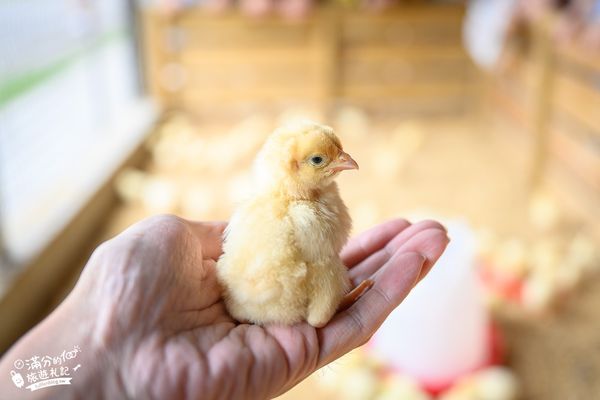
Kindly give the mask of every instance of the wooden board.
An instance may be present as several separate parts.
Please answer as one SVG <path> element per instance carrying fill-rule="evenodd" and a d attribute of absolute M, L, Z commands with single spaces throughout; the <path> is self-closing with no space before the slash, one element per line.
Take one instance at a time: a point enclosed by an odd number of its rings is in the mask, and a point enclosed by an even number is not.
<path fill-rule="evenodd" d="M 219 106 L 226 108 L 251 103 L 264 105 L 295 102 L 314 103 L 321 107 L 338 101 L 362 103 L 380 99 L 385 101 L 385 105 L 408 110 L 445 110 L 437 104 L 466 103 L 471 95 L 467 83 L 471 66 L 461 44 L 461 26 L 464 7 L 457 5 L 411 5 L 398 8 L 382 14 L 366 14 L 346 9 L 321 7 L 306 21 L 290 23 L 277 18 L 253 19 L 233 13 L 216 16 L 197 10 L 192 10 L 166 20 L 149 11 L 145 17 L 147 24 L 147 41 L 154 44 L 146 47 L 150 62 L 149 79 L 160 83 L 152 87 L 152 92 L 171 108 L 180 108 L 195 113 Z M 417 100 L 407 108 L 406 103 L 411 97 Z M 448 107 L 447 110 L 465 109 L 462 107 Z"/>

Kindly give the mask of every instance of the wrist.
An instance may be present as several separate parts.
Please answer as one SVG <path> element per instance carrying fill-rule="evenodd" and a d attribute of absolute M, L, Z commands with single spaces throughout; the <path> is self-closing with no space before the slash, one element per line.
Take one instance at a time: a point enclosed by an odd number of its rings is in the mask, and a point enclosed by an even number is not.
<path fill-rule="evenodd" d="M 46 398 L 76 399 L 83 398 L 112 398 L 111 394 L 118 393 L 117 367 L 118 362 L 107 348 L 94 338 L 94 312 L 86 310 L 85 303 L 76 303 L 71 295 L 59 307 L 15 344 L 3 357 L 0 363 L 0 392 L 7 394 L 11 398 L 41 399 Z"/>
<path fill-rule="evenodd" d="M 81 374 L 73 381 L 75 398 L 96 398 L 100 399 L 109 398 L 125 398 L 121 377 L 122 355 L 124 351 L 124 341 L 112 332 L 115 323 L 112 319 L 112 314 L 106 310 L 115 310 L 119 307 L 107 303 L 109 296 L 104 296 L 93 289 L 94 286 L 87 285 L 89 279 L 81 280 L 76 287 L 57 311 L 58 316 L 67 319 L 72 332 L 71 341 L 80 343 L 81 359 L 77 364 L 81 365 Z"/>

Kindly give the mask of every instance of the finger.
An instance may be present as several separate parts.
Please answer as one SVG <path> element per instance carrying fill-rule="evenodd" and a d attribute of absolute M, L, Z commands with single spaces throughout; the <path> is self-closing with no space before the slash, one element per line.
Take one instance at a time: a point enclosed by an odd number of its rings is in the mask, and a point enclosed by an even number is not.
<path fill-rule="evenodd" d="M 410 226 L 409 222 L 403 219 L 396 219 L 385 222 L 370 229 L 356 236 L 349 241 L 341 252 L 341 258 L 343 262 L 347 267 L 352 268 L 373 253 L 385 247 L 389 241 L 401 232 Z"/>
<path fill-rule="evenodd" d="M 430 229 L 437 229 L 446 232 L 446 228 L 438 222 L 433 220 L 423 220 L 411 226 L 405 230 L 401 232 L 389 242 L 386 246 L 387 251 L 392 254 L 409 240 L 413 237 L 420 232 Z"/>
<path fill-rule="evenodd" d="M 323 365 L 366 342 L 389 314 L 405 297 L 418 281 L 427 274 L 443 252 L 448 242 L 447 233 L 436 228 L 431 228 L 417 234 L 398 250 L 373 277 L 376 284 L 368 291 L 351 307 L 346 311 L 336 315 L 330 323 L 319 331 L 321 342 L 321 351 L 319 365 Z"/>
<path fill-rule="evenodd" d="M 416 235 L 423 231 L 430 229 L 437 229 L 445 234 L 445 229 L 442 225 L 435 221 L 425 220 L 410 226 L 400 232 L 393 238 L 381 249 L 375 252 L 369 256 L 363 261 L 354 267 L 349 274 L 351 280 L 356 284 L 372 275 L 383 265 L 388 261 L 393 254 Z"/>
<path fill-rule="evenodd" d="M 349 351 L 365 343 L 394 308 L 399 305 L 413 287 L 420 275 L 421 269 L 425 261 L 425 257 L 417 253 L 396 253 L 376 275 L 374 286 L 368 291 L 349 309 L 338 314 L 323 328 L 318 331 L 320 346 L 318 366 L 325 365 Z"/>
<path fill-rule="evenodd" d="M 400 247 L 397 251 L 400 252 L 418 252 L 427 258 L 425 262 L 418 280 L 419 281 L 428 273 L 441 255 L 448 244 L 449 240 L 447 233 L 436 228 L 431 228 L 420 232 L 414 236 Z"/>
<path fill-rule="evenodd" d="M 187 225 L 197 238 L 198 237 L 202 244 L 203 258 L 217 259 L 222 253 L 222 241 L 223 233 L 227 225 L 227 222 L 222 221 L 202 222 L 186 220 Z"/>
<path fill-rule="evenodd" d="M 403 243 L 396 243 L 394 246 L 400 245 L 395 250 L 391 248 L 386 250 L 387 257 L 380 255 L 369 258 L 368 262 L 364 263 L 350 271 L 350 278 L 354 285 L 371 276 L 391 257 L 396 253 L 418 252 L 424 255 L 426 259 L 422 276 L 429 271 L 433 264 L 432 260 L 437 260 L 437 259 L 449 241 L 446 232 L 435 227 L 418 231 Z"/>

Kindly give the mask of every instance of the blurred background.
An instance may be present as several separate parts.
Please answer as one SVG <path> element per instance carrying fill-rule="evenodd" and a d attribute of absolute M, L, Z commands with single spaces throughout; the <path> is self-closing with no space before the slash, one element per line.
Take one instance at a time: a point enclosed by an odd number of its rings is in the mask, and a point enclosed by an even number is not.
<path fill-rule="evenodd" d="M 137 220 L 161 212 L 202 220 L 226 219 L 251 185 L 250 163 L 267 135 L 278 125 L 305 117 L 333 126 L 362 169 L 339 179 L 342 195 L 350 209 L 356 233 L 392 217 L 438 218 L 447 224 L 453 242 L 430 277 L 412 293 L 369 344 L 318 372 L 283 398 L 404 399 L 595 399 L 600 391 L 600 2 L 596 0 L 154 0 L 1 0 L 0 9 L 0 351 L 4 351 L 65 298 L 94 248 Z"/>

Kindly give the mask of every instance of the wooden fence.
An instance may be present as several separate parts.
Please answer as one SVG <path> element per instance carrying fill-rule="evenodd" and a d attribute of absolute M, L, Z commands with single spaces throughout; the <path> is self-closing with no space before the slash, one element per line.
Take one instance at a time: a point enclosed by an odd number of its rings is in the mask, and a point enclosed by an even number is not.
<path fill-rule="evenodd" d="M 338 102 L 348 102 L 374 110 L 390 109 L 407 113 L 461 111 L 466 108 L 470 93 L 469 78 L 470 62 L 461 45 L 462 6 L 441 4 L 436 6 L 408 5 L 380 14 L 372 14 L 335 7 L 322 7 L 307 21 L 292 23 L 276 19 L 253 19 L 236 14 L 208 15 L 200 10 L 191 10 L 173 17 L 166 17 L 151 11 L 144 15 L 147 70 L 152 92 L 165 106 L 200 113 L 250 104 L 281 104 L 306 103 L 326 106 Z"/>
<path fill-rule="evenodd" d="M 576 214 L 590 223 L 596 236 L 600 237 L 600 49 L 584 49 L 577 43 L 561 43 L 554 39 L 553 32 L 554 17 L 550 16 L 530 28 L 526 39 L 527 45 L 521 46 L 509 69 L 490 78 L 492 106 L 508 119 L 516 123 L 524 131 L 530 133 L 529 138 L 533 143 L 532 150 L 531 185 L 533 189 L 542 186 L 548 187 Z"/>

